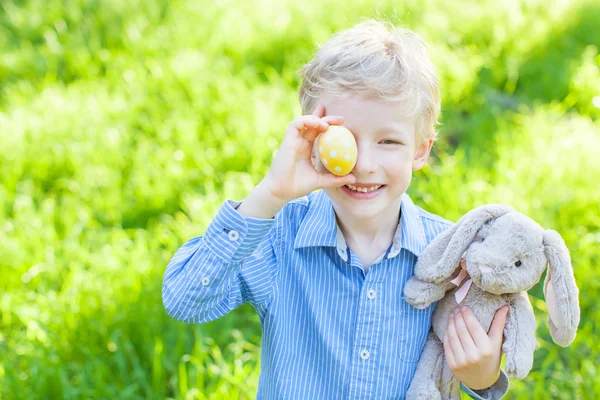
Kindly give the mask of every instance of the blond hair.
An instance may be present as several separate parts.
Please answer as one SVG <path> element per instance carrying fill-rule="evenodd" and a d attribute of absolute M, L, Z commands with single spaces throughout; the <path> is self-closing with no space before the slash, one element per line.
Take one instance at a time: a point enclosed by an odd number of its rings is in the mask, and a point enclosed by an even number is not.
<path fill-rule="evenodd" d="M 407 29 L 396 27 L 389 22 L 383 22 L 370 19 L 362 22 L 352 28 L 336 33 L 324 44 L 320 46 L 314 58 L 300 69 L 302 82 L 299 93 L 303 114 L 309 114 L 314 110 L 321 96 L 344 97 L 351 95 L 358 95 L 373 99 L 380 99 L 397 105 L 403 116 L 415 118 L 417 143 L 435 138 L 440 110 L 440 98 L 438 78 L 434 67 L 430 59 L 426 42 L 415 33 Z"/>

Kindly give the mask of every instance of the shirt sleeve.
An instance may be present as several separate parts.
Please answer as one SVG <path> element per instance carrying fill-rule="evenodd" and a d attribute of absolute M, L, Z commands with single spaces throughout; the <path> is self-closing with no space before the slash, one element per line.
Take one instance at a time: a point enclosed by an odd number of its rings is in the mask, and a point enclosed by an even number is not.
<path fill-rule="evenodd" d="M 496 400 L 500 399 L 505 396 L 508 391 L 509 385 L 510 385 L 509 380 L 505 373 L 501 368 L 499 379 L 490 387 L 485 389 L 479 390 L 473 390 L 467 387 L 463 384 L 462 382 L 460 386 L 462 391 L 466 394 L 473 399 L 482 400 Z"/>
<path fill-rule="evenodd" d="M 257 308 L 268 299 L 272 291 L 276 273 L 279 236 L 279 227 L 278 216 L 274 219 L 245 218 L 235 210 L 242 203 L 227 200 L 219 210 L 203 236 L 192 238 L 180 247 L 169 262 L 163 278 L 162 297 L 166 311 L 174 318 L 183 322 L 198 323 L 210 321 L 225 315 L 242 304 L 250 302 Z"/>

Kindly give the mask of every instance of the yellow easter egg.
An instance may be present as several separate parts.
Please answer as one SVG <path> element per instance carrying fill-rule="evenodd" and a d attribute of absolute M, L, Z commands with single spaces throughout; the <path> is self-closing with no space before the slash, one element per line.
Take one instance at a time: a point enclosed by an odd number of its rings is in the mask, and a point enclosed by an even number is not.
<path fill-rule="evenodd" d="M 348 129 L 342 126 L 331 125 L 326 132 L 321 133 L 318 142 L 320 162 L 333 174 L 339 176 L 343 176 L 349 174 L 355 166 L 357 158 L 357 146 L 353 135 Z"/>

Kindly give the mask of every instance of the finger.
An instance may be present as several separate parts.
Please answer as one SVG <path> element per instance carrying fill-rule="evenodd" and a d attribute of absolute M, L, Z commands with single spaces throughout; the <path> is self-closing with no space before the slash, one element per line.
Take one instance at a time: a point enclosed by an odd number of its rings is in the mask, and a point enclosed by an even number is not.
<path fill-rule="evenodd" d="M 445 353 L 446 360 L 449 366 L 453 369 L 455 368 L 456 364 L 456 360 L 449 342 L 447 331 L 443 339 L 443 345 Z"/>
<path fill-rule="evenodd" d="M 470 308 L 466 307 L 464 311 L 462 311 L 462 316 L 467 329 L 476 347 L 482 350 L 488 350 L 488 348 L 490 341 L 487 334 L 481 325 L 473 312 Z"/>
<path fill-rule="evenodd" d="M 463 317 L 463 312 L 457 312 L 454 316 L 455 326 L 457 333 L 459 339 L 464 350 L 467 355 L 472 355 L 473 352 L 476 351 L 476 346 L 467 327 Z"/>
<path fill-rule="evenodd" d="M 344 176 L 337 176 L 331 173 L 326 172 L 319 173 L 318 180 L 318 188 L 340 187 L 347 184 L 351 184 L 356 183 L 356 178 L 353 174 L 349 174 Z"/>
<path fill-rule="evenodd" d="M 454 316 L 450 316 L 447 331 L 446 333 L 448 337 L 449 344 L 452 350 L 456 364 L 460 365 L 465 363 L 465 353 L 457 333 L 456 330 Z"/>
<path fill-rule="evenodd" d="M 344 118 L 341 116 L 325 116 L 320 119 L 330 125 L 342 125 L 344 121 Z"/>
<path fill-rule="evenodd" d="M 497 310 L 497 311 L 488 332 L 488 336 L 493 343 L 498 346 L 501 346 L 503 338 L 504 329 L 506 324 L 507 316 L 509 311 L 509 307 L 510 306 L 506 305 Z"/>
<path fill-rule="evenodd" d="M 309 142 L 311 146 L 313 146 L 320 134 L 328 129 L 328 126 L 320 126 L 316 129 L 307 129 L 303 134 L 304 139 L 305 139 Z"/>
<path fill-rule="evenodd" d="M 324 116 L 325 114 L 325 108 L 322 104 L 318 104 L 314 111 L 313 111 L 312 115 L 320 118 Z"/>
<path fill-rule="evenodd" d="M 320 118 L 313 115 L 307 115 L 305 116 L 301 116 L 294 119 L 290 124 L 294 128 L 301 134 L 304 134 L 306 130 L 314 130 L 318 128 L 324 128 L 325 130 L 328 128 L 328 124 L 320 119 Z"/>
<path fill-rule="evenodd" d="M 290 125 L 299 136 L 304 139 L 308 141 L 311 145 L 319 135 L 322 132 L 326 131 L 329 127 L 329 125 L 316 116 L 302 116 L 293 120 Z"/>

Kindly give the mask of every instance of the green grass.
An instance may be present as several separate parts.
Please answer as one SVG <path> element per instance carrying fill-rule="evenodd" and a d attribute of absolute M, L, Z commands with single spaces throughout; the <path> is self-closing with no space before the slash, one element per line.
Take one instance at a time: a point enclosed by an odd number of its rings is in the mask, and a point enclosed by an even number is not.
<path fill-rule="evenodd" d="M 0 4 L 0 399 L 66 398 L 133 399 L 146 398 L 209 399 L 254 398 L 259 371 L 260 324 L 249 305 L 206 325 L 185 325 L 167 317 L 160 298 L 163 271 L 175 250 L 188 238 L 201 234 L 225 198 L 242 199 L 265 174 L 288 121 L 299 113 L 297 70 L 332 32 L 352 26 L 363 17 L 380 16 L 411 28 L 428 40 L 442 82 L 443 123 L 431 163 L 415 176 L 409 193 L 424 208 L 454 220 L 478 204 L 506 202 L 563 235 L 569 248 L 581 294 L 582 319 L 577 340 L 566 349 L 552 343 L 545 322 L 545 305 L 539 285 L 530 291 L 539 324 L 534 368 L 525 381 L 513 381 L 507 399 L 589 399 L 600 397 L 599 313 L 594 296 L 600 288 L 594 268 L 600 263 L 600 161 L 600 64 L 597 2 L 581 0 L 550 6 L 544 1 L 479 2 L 411 1 L 356 1 L 352 7 L 343 1 L 226 1 L 4 0 Z"/>

